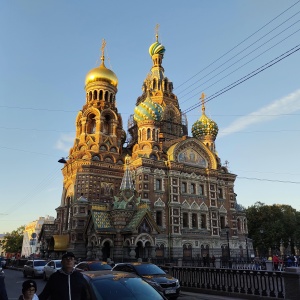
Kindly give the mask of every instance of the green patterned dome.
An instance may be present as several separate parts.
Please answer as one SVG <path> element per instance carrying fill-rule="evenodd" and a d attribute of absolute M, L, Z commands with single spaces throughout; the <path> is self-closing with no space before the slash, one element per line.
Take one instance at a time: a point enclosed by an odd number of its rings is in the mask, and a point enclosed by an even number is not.
<path fill-rule="evenodd" d="M 157 41 L 156 42 L 152 44 L 149 48 L 149 53 L 151 57 L 155 54 L 159 54 L 163 55 L 165 52 L 165 47 Z"/>
<path fill-rule="evenodd" d="M 193 137 L 198 138 L 200 138 L 206 136 L 212 136 L 216 138 L 216 137 L 218 133 L 218 127 L 216 123 L 212 120 L 208 118 L 204 113 L 200 118 L 200 119 L 195 122 L 192 127 L 192 133 Z"/>
<path fill-rule="evenodd" d="M 145 101 L 140 103 L 134 110 L 134 120 L 137 122 L 148 120 L 159 121 L 161 120 L 162 116 L 163 109 L 162 106 L 152 101 L 152 99 L 148 96 Z"/>

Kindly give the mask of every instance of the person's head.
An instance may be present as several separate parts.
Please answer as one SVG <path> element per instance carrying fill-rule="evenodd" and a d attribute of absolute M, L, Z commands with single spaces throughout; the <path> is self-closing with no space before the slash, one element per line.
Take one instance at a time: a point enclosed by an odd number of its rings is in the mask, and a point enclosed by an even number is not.
<path fill-rule="evenodd" d="M 33 298 L 33 296 L 36 292 L 37 290 L 37 286 L 35 281 L 33 280 L 27 280 L 23 282 L 22 287 L 22 294 L 27 297 L 26 298 L 30 297 L 31 294 Z"/>
<path fill-rule="evenodd" d="M 63 254 L 61 262 L 62 262 L 62 269 L 65 270 L 69 270 L 74 268 L 75 262 L 75 255 L 71 252 L 65 252 L 67 253 Z"/>

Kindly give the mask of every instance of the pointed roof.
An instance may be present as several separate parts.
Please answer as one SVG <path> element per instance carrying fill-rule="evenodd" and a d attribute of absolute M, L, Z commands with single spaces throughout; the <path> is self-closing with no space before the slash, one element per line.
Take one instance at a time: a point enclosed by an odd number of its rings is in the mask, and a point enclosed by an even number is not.
<path fill-rule="evenodd" d="M 142 208 L 138 209 L 134 215 L 131 220 L 123 230 L 124 231 L 132 231 L 136 230 L 139 225 L 141 224 L 143 219 L 147 218 L 153 228 L 159 233 L 161 232 L 160 228 L 157 225 L 152 215 L 147 207 L 142 206 Z"/>
<path fill-rule="evenodd" d="M 125 161 L 126 167 L 122 180 L 120 188 L 121 191 L 128 190 L 134 190 L 135 188 L 132 179 L 130 171 L 128 166 L 129 160 L 129 159 L 126 155 Z"/>

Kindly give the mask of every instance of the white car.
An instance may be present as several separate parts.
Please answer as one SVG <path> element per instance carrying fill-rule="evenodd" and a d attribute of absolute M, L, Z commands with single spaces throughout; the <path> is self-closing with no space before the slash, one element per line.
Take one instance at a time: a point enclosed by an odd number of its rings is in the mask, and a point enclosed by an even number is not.
<path fill-rule="evenodd" d="M 23 275 L 26 279 L 27 276 L 31 276 L 32 278 L 41 277 L 42 277 L 43 273 L 43 267 L 45 266 L 46 262 L 45 260 L 35 259 L 37 260 L 28 260 L 25 264 L 23 268 Z"/>
<path fill-rule="evenodd" d="M 43 273 L 43 278 L 45 281 L 49 279 L 50 276 L 58 270 L 61 269 L 61 260 L 51 260 L 44 266 Z"/>

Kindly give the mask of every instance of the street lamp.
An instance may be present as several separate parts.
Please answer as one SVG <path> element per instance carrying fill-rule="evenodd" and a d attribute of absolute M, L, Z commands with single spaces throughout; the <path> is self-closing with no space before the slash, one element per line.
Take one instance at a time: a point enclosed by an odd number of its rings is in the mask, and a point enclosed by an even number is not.
<path fill-rule="evenodd" d="M 247 259 L 247 264 L 249 261 L 249 256 L 248 243 L 248 237 L 246 237 L 245 242 L 246 240 L 246 245 Z"/>
<path fill-rule="evenodd" d="M 263 238 L 264 230 L 262 229 L 260 229 L 261 239 L 261 248 L 262 246 L 261 251 L 261 257 L 264 257 L 264 243 Z"/>
<path fill-rule="evenodd" d="M 225 228 L 226 228 L 227 241 L 227 245 L 228 255 L 229 268 L 232 268 L 232 266 L 230 252 L 229 237 L 230 226 L 229 228 L 228 224 Z"/>

